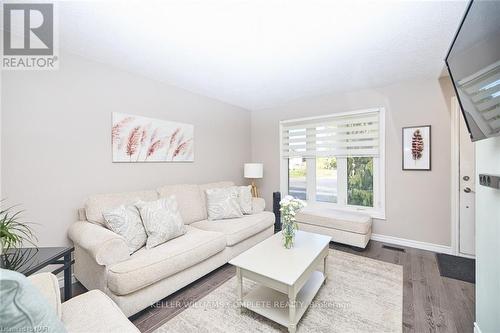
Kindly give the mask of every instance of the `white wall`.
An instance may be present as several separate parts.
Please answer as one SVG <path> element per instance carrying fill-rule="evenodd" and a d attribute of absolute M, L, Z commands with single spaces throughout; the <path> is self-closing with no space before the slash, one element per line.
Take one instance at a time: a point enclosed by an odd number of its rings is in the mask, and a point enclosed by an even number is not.
<path fill-rule="evenodd" d="M 66 230 L 70 224 L 76 220 L 76 209 L 82 206 L 86 197 L 92 193 L 153 189 L 164 184 L 177 183 L 199 183 L 226 179 L 242 183 L 242 167 L 250 158 L 250 112 L 242 109 L 165 84 L 132 74 L 70 54 L 61 54 L 60 71 L 19 71 L 2 73 L 1 173 L 2 183 L 1 195 L 12 203 L 22 203 L 28 219 L 39 224 L 36 228 L 40 246 L 55 246 L 67 244 Z M 195 163 L 158 163 L 116 164 L 111 163 L 110 123 L 112 111 L 195 124 Z"/>
<path fill-rule="evenodd" d="M 136 75 L 121 71 L 74 55 L 62 54 L 60 71 L 51 72 L 2 72 L 1 176 L 2 180 L 2 197 L 7 197 L 11 203 L 22 203 L 29 219 L 40 224 L 37 231 L 42 246 L 67 244 L 66 232 L 68 225 L 76 219 L 75 212 L 89 194 L 154 188 L 167 183 L 196 183 L 228 179 L 242 183 L 242 164 L 250 160 L 264 163 L 265 177 L 260 183 L 261 192 L 268 204 L 268 209 L 272 208 L 272 191 L 279 191 L 279 141 L 278 124 L 280 120 L 381 106 L 386 108 L 386 220 L 375 220 L 374 233 L 450 246 L 450 99 L 452 91 L 449 81 L 427 80 L 410 81 L 379 88 L 294 101 L 280 107 L 252 112 Z M 174 164 L 165 163 L 111 164 L 110 129 L 110 114 L 115 111 L 195 124 L 195 162 Z M 401 128 L 407 126 L 432 124 L 432 172 L 401 171 Z"/>
<path fill-rule="evenodd" d="M 481 333 L 495 333 L 500 332 L 500 190 L 481 186 L 478 181 L 476 188 L 476 321 Z M 500 175 L 500 137 L 476 142 L 476 166 L 477 178 L 480 173 L 486 173 Z"/>
<path fill-rule="evenodd" d="M 264 163 L 264 177 L 259 183 L 262 195 L 268 203 L 272 202 L 272 192 L 279 191 L 280 168 L 279 153 L 279 121 L 301 117 L 321 115 L 382 106 L 386 108 L 386 220 L 375 220 L 373 232 L 378 234 L 449 246 L 451 241 L 450 232 L 450 121 L 450 100 L 453 93 L 449 79 L 410 81 L 379 88 L 349 93 L 322 96 L 315 98 L 298 100 L 279 107 L 252 112 L 252 161 Z M 402 126 L 432 125 L 432 171 L 401 171 Z"/>

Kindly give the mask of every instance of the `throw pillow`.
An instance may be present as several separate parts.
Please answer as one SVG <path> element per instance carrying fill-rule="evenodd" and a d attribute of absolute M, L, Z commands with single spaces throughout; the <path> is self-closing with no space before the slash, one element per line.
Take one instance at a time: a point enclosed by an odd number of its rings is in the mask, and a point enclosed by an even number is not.
<path fill-rule="evenodd" d="M 40 292 L 24 275 L 10 270 L 0 269 L 0 332 L 66 332 L 65 328 L 57 316 L 56 312 L 46 299 Z"/>
<path fill-rule="evenodd" d="M 240 207 L 243 214 L 252 214 L 252 194 L 251 192 L 252 186 L 248 185 L 249 186 L 239 186 L 238 189 L 238 195 Z"/>
<path fill-rule="evenodd" d="M 143 221 L 147 236 L 146 248 L 150 249 L 169 240 L 180 236 L 186 233 L 186 228 L 180 214 L 175 196 L 172 195 L 152 202 L 141 202 L 137 204 Z"/>
<path fill-rule="evenodd" d="M 207 203 L 207 211 L 209 220 L 216 220 L 243 217 L 238 198 L 238 188 L 234 186 L 234 187 L 206 189 Z"/>
<path fill-rule="evenodd" d="M 130 254 L 134 253 L 146 244 L 147 236 L 138 208 L 134 205 L 123 205 L 108 211 L 103 212 L 103 217 L 105 221 L 105 225 L 107 228 L 125 238 Z"/>

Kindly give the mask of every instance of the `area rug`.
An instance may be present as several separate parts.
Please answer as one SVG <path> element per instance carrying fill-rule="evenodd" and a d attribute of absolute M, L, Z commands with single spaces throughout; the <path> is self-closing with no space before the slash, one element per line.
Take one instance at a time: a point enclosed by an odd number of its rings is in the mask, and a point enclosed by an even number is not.
<path fill-rule="evenodd" d="M 403 271 L 402 266 L 387 263 L 331 249 L 328 261 L 329 281 L 320 290 L 297 326 L 297 332 L 340 332 L 344 333 L 355 332 L 402 332 L 402 315 Z M 236 305 L 236 277 L 231 279 L 163 325 L 156 332 L 211 332 L 288 332 L 286 328 L 248 310 L 244 309 L 241 314 Z M 255 282 L 244 279 L 244 293 L 254 288 Z"/>

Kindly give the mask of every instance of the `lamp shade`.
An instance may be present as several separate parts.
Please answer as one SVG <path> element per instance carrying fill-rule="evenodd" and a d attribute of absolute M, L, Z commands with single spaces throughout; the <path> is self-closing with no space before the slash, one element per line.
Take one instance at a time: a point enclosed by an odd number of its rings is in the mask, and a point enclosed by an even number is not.
<path fill-rule="evenodd" d="M 261 163 L 245 163 L 244 166 L 244 177 L 246 178 L 250 178 L 254 179 L 259 178 L 263 178 L 263 164 Z"/>

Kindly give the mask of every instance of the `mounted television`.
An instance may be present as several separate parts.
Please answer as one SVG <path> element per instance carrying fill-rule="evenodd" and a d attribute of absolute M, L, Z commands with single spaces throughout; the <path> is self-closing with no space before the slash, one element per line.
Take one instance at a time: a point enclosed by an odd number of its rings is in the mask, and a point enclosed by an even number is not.
<path fill-rule="evenodd" d="M 496 0 L 489 1 L 472 0 L 468 5 L 467 9 L 447 55 L 445 61 L 457 95 L 472 141 L 476 141 L 490 137 L 500 136 L 500 1 Z"/>

